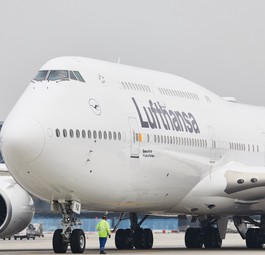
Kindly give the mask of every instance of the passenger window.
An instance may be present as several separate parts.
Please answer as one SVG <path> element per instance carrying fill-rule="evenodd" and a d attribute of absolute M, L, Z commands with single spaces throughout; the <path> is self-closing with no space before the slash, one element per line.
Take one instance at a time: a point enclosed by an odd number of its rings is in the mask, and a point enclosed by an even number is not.
<path fill-rule="evenodd" d="M 65 129 L 63 129 L 63 136 L 66 137 L 67 137 L 67 130 Z"/>
<path fill-rule="evenodd" d="M 108 132 L 104 131 L 104 138 L 106 141 L 107 137 L 107 133 Z"/>
<path fill-rule="evenodd" d="M 94 129 L 93 134 L 93 138 L 96 139 L 97 139 L 97 133 Z"/>
<path fill-rule="evenodd" d="M 72 129 L 70 129 L 69 134 L 70 132 L 70 137 L 73 138 L 74 137 L 74 133 Z"/>
<path fill-rule="evenodd" d="M 116 140 L 117 138 L 116 132 L 113 132 L 113 139 Z"/>
<path fill-rule="evenodd" d="M 57 137 L 60 137 L 60 130 L 58 129 L 56 129 L 56 133 L 55 131 Z"/>
<path fill-rule="evenodd" d="M 76 130 L 76 137 L 79 138 L 80 138 L 80 131 L 78 130 Z"/>
<path fill-rule="evenodd" d="M 82 130 L 82 137 L 85 138 L 86 138 L 86 131 L 84 130 Z"/>
<path fill-rule="evenodd" d="M 112 138 L 112 134 L 110 130 L 108 133 L 109 140 L 113 139 Z"/>
<path fill-rule="evenodd" d="M 148 85 L 145 85 L 146 90 L 147 92 L 151 92 L 151 91 Z"/>
<path fill-rule="evenodd" d="M 118 132 L 118 139 L 121 140 L 121 134 L 122 133 Z"/>
<path fill-rule="evenodd" d="M 88 130 L 88 137 L 90 140 L 92 135 L 90 130 Z"/>
<path fill-rule="evenodd" d="M 129 87 L 127 83 L 128 82 L 124 82 L 124 83 L 127 88 L 128 90 L 129 88 Z"/>

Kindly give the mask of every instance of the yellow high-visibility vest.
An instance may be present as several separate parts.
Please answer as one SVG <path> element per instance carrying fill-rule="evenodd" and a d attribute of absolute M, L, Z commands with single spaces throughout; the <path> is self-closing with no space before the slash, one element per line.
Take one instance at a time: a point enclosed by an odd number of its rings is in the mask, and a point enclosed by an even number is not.
<path fill-rule="evenodd" d="M 102 219 L 103 220 L 99 221 L 96 227 L 96 228 L 98 231 L 99 238 L 100 237 L 104 238 L 108 237 L 109 233 L 110 235 L 110 228 L 109 224 L 106 220 Z"/>

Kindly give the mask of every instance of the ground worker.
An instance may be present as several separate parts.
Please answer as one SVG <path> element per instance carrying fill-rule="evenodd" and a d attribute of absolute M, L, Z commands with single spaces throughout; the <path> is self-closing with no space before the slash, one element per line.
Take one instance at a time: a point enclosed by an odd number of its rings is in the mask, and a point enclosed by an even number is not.
<path fill-rule="evenodd" d="M 110 234 L 110 227 L 108 222 L 107 221 L 107 216 L 105 215 L 101 218 L 103 219 L 99 221 L 96 227 L 97 231 L 98 231 L 100 247 L 100 254 L 106 254 L 104 250 L 105 249 L 105 245 L 107 240 L 108 235 L 110 239 L 111 235 Z"/>

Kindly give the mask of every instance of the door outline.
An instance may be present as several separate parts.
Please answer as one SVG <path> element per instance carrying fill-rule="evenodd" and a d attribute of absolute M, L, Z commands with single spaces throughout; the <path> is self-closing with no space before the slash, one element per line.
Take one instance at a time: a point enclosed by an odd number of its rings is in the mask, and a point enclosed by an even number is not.
<path fill-rule="evenodd" d="M 209 137 L 210 143 L 210 163 L 215 163 L 216 159 L 216 147 L 215 134 L 214 130 L 212 126 L 208 126 Z"/>
<path fill-rule="evenodd" d="M 139 135 L 139 131 L 138 126 L 137 119 L 133 117 L 129 117 L 128 119 L 130 128 L 131 146 L 131 158 L 139 158 L 140 152 L 140 146 Z"/>

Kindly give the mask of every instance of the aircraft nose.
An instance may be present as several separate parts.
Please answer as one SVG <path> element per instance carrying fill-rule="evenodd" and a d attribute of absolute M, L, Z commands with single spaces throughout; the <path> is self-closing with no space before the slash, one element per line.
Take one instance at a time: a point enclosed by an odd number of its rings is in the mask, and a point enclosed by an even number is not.
<path fill-rule="evenodd" d="M 21 115 L 17 116 L 13 116 L 5 121 L 1 131 L 1 149 L 5 162 L 26 163 L 30 162 L 38 158 L 43 150 L 45 141 L 44 132 L 40 124 L 37 120 L 32 117 L 25 115 Z"/>

